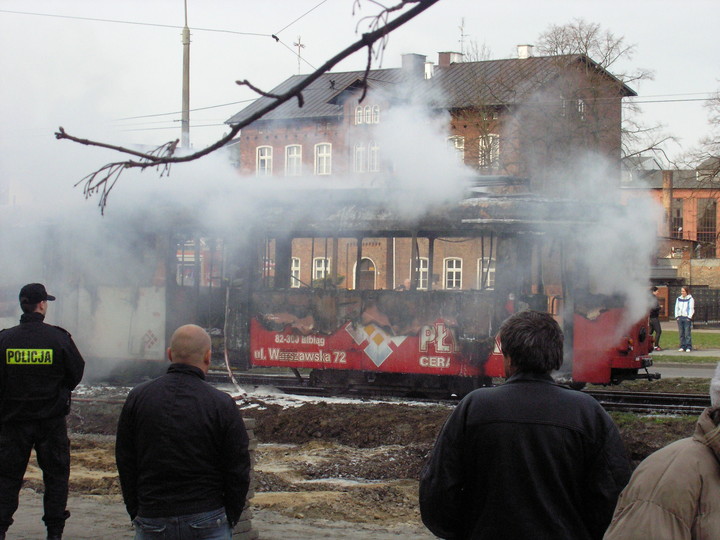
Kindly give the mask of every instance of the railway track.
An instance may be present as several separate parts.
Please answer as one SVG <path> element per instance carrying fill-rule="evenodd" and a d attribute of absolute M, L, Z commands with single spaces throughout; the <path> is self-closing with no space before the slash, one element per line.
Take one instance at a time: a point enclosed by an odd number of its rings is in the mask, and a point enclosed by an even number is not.
<path fill-rule="evenodd" d="M 584 391 L 592 396 L 608 411 L 630 412 L 644 414 L 673 414 L 697 416 L 711 403 L 708 394 L 690 394 L 643 392 L 636 392 L 617 390 L 586 390 Z M 255 386 L 271 386 L 289 394 L 319 396 L 339 395 L 362 398 L 373 397 L 386 397 L 390 398 L 407 397 L 396 389 L 365 387 L 355 387 L 345 392 L 331 391 L 327 389 L 309 386 L 307 379 L 300 380 L 296 376 L 272 374 L 236 374 L 235 378 L 240 385 Z M 208 381 L 216 384 L 229 382 L 227 374 L 221 371 L 208 373 Z M 446 403 L 450 400 L 440 400 Z"/>
<path fill-rule="evenodd" d="M 678 394 L 647 392 L 636 392 L 600 390 L 587 390 L 586 392 L 594 397 L 606 410 L 628 412 L 652 414 L 677 414 L 698 416 L 705 408 L 710 406 L 710 397 L 706 394 Z"/>

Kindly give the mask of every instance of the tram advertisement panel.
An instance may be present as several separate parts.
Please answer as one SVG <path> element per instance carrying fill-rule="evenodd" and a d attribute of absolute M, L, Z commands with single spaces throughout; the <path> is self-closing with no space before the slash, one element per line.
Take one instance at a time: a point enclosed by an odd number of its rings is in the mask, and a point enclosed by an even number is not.
<path fill-rule="evenodd" d="M 250 355 L 252 365 L 321 369 L 339 369 L 369 371 L 473 376 L 479 374 L 489 352 L 470 354 L 456 336 L 464 311 L 454 297 L 435 295 L 430 302 L 427 295 L 390 292 L 371 294 L 349 291 L 335 291 L 335 294 L 276 293 L 255 295 L 250 324 Z"/>
<path fill-rule="evenodd" d="M 256 366 L 279 366 L 299 368 L 360 370 L 366 371 L 417 373 L 445 375 L 461 375 L 470 376 L 479 374 L 478 368 L 467 364 L 457 348 L 453 332 L 444 321 L 437 321 L 434 325 L 422 327 L 419 335 L 390 335 L 382 328 L 374 324 L 356 325 L 351 322 L 345 323 L 338 331 L 328 335 L 311 334 L 303 335 L 288 330 L 277 332 L 266 329 L 254 318 L 251 322 L 251 349 L 252 364 Z"/>

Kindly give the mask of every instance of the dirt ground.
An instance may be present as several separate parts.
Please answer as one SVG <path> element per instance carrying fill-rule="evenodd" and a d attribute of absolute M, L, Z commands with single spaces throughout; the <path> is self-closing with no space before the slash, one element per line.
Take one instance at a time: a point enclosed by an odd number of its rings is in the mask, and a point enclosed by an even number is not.
<path fill-rule="evenodd" d="M 293 401 L 252 395 L 241 403 L 244 417 L 257 419 L 255 434 L 259 443 L 256 453 L 256 492 L 253 500 L 253 525 L 262 540 L 335 538 L 422 540 L 435 538 L 422 525 L 419 516 L 417 494 L 419 472 L 445 419 L 451 410 L 450 406 L 389 402 Z M 67 522 L 66 537 L 71 539 L 132 538 L 133 533 L 122 503 L 114 460 L 114 436 L 117 419 L 127 388 L 87 388 L 76 398 L 68 421 L 71 429 L 72 461 L 69 508 L 73 515 Z M 636 462 L 667 443 L 692 434 L 694 418 L 643 418 L 633 415 L 615 415 L 628 450 Z M 8 539 L 40 538 L 44 531 L 42 522 L 41 475 L 33 458 L 29 467 L 15 523 L 8 532 Z"/>

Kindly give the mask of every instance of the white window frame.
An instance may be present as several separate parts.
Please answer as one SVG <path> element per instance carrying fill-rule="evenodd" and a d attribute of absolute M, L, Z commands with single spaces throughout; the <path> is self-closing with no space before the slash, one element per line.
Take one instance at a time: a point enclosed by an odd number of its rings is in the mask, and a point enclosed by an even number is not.
<path fill-rule="evenodd" d="M 289 145 L 285 147 L 285 176 L 298 176 L 302 174 L 302 145 Z"/>
<path fill-rule="evenodd" d="M 416 290 L 427 290 L 429 282 L 429 258 L 425 257 L 418 257 L 418 266 L 416 270 L 417 271 L 416 275 L 417 279 L 416 286 Z M 412 276 L 412 260 L 410 266 L 410 276 Z"/>
<path fill-rule="evenodd" d="M 315 257 L 313 260 L 313 281 L 323 279 L 330 274 L 330 266 L 331 262 L 329 258 L 321 257 Z"/>
<path fill-rule="evenodd" d="M 379 145 L 374 141 L 368 142 L 367 159 L 367 168 L 368 172 L 379 172 L 380 170 L 379 149 Z"/>
<path fill-rule="evenodd" d="M 364 143 L 360 143 L 353 146 L 353 171 L 356 173 L 363 173 L 367 172 L 368 168 L 368 157 L 367 148 Z"/>
<path fill-rule="evenodd" d="M 500 159 L 500 135 L 493 133 L 480 136 L 479 143 L 478 163 L 481 168 L 495 168 L 499 167 Z"/>
<path fill-rule="evenodd" d="M 363 124 L 364 114 L 363 110 L 363 106 L 358 105 L 355 109 L 355 124 L 358 125 Z"/>
<path fill-rule="evenodd" d="M 495 282 L 496 262 L 494 258 L 487 257 L 483 258 L 478 258 L 477 263 L 477 277 L 476 281 L 478 289 L 493 290 Z M 487 267 L 487 281 L 485 285 L 482 280 L 484 267 Z"/>
<path fill-rule="evenodd" d="M 328 142 L 323 142 L 315 145 L 314 151 L 315 175 L 330 175 L 332 172 L 332 144 Z"/>
<path fill-rule="evenodd" d="M 290 270 L 291 280 L 290 284 L 291 288 L 299 288 L 301 285 L 300 277 L 301 263 L 300 258 L 296 257 L 292 257 Z"/>
<path fill-rule="evenodd" d="M 268 145 L 265 145 L 256 147 L 256 176 L 271 176 L 273 168 L 273 147 Z"/>
<path fill-rule="evenodd" d="M 463 262 L 462 258 L 454 257 L 444 258 L 443 269 L 444 267 L 444 288 L 448 290 L 457 290 L 462 289 L 462 262 Z"/>
<path fill-rule="evenodd" d="M 455 152 L 457 156 L 460 163 L 464 163 L 465 159 L 465 136 L 450 136 L 447 140 L 448 146 L 450 150 Z"/>
<path fill-rule="evenodd" d="M 372 124 L 376 124 L 380 123 L 380 108 L 378 105 L 374 105 L 373 107 L 372 105 Z"/>
<path fill-rule="evenodd" d="M 364 107 L 364 123 L 369 124 L 373 123 L 372 122 L 373 115 L 372 114 L 372 107 L 368 105 Z"/>

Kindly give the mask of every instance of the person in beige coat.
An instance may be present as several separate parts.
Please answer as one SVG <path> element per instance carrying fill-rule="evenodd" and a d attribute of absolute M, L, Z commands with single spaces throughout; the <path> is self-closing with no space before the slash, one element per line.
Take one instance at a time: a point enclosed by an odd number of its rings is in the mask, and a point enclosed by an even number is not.
<path fill-rule="evenodd" d="M 695 432 L 692 437 L 677 441 L 657 451 L 648 457 L 638 466 L 620 497 L 609 528 L 603 540 L 703 540 L 720 539 L 720 363 L 710 385 L 711 407 L 704 410 L 697 422 Z"/>

